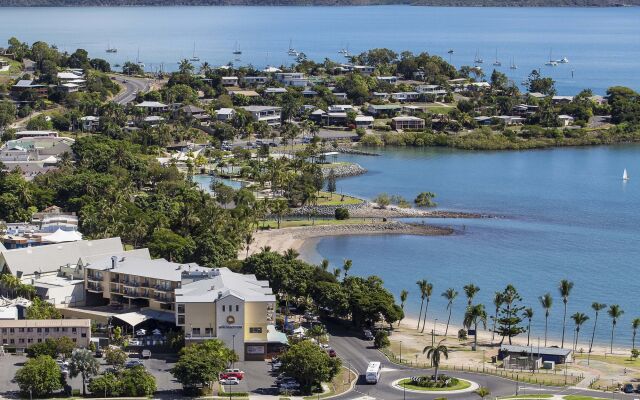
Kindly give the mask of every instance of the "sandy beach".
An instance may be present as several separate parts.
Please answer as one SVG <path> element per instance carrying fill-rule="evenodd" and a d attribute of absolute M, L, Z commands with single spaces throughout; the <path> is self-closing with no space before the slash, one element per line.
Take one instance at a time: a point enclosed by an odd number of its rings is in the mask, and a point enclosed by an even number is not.
<path fill-rule="evenodd" d="M 255 232 L 248 253 L 250 255 L 261 251 L 263 247 L 270 247 L 272 251 L 283 252 L 289 249 L 293 249 L 299 252 L 305 247 L 305 243 L 313 239 L 329 236 L 398 234 L 433 236 L 438 235 L 449 235 L 454 233 L 454 229 L 423 224 L 411 224 L 394 221 L 355 224 L 335 225 L 323 225 L 285 228 L 260 231 Z M 247 254 L 246 249 L 239 253 L 239 259 L 244 259 Z"/>

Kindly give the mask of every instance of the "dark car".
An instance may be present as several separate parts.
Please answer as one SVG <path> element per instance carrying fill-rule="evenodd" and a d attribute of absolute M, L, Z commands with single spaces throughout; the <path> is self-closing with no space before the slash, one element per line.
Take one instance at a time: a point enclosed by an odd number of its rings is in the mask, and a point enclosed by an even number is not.
<path fill-rule="evenodd" d="M 95 357 L 97 358 L 101 358 L 103 357 L 103 353 L 102 349 L 97 349 L 95 353 Z"/>
<path fill-rule="evenodd" d="M 623 388 L 623 392 L 626 393 L 634 393 L 634 386 L 631 384 L 625 384 Z"/>
<path fill-rule="evenodd" d="M 334 356 L 335 358 L 337 354 L 336 353 L 334 349 L 330 348 L 327 351 L 328 355 L 333 358 Z"/>
<path fill-rule="evenodd" d="M 374 336 L 370 330 L 367 329 L 363 331 L 363 336 L 365 340 L 373 340 L 374 338 Z"/>

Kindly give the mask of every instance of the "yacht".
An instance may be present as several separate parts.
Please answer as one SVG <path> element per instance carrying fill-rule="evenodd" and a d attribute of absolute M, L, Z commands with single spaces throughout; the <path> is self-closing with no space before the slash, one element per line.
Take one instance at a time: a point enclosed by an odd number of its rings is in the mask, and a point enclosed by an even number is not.
<path fill-rule="evenodd" d="M 200 61 L 200 58 L 196 55 L 195 48 L 195 43 L 194 41 L 193 49 L 193 53 L 191 59 L 190 57 L 190 61 Z"/>
<path fill-rule="evenodd" d="M 498 58 L 498 53 L 496 48 L 496 52 L 495 61 L 493 62 L 493 66 L 497 66 L 498 67 L 502 65 Z"/>
<path fill-rule="evenodd" d="M 480 57 L 479 52 L 480 51 L 476 51 L 476 54 L 474 59 L 474 63 L 477 64 L 481 64 L 483 63 L 483 59 Z"/>
<path fill-rule="evenodd" d="M 514 70 L 518 69 L 518 67 L 513 58 L 513 56 L 511 61 L 510 68 L 510 69 Z"/>
<path fill-rule="evenodd" d="M 621 178 L 625 181 L 629 180 L 629 178 L 626 168 L 625 168 L 623 172 L 623 177 Z"/>
<path fill-rule="evenodd" d="M 242 53 L 242 52 L 239 47 L 238 41 L 236 41 L 235 51 L 234 49 L 233 54 L 236 55 L 241 55 Z"/>
<path fill-rule="evenodd" d="M 569 63 L 569 59 L 566 57 L 564 57 L 559 60 L 557 60 L 558 63 L 565 64 Z"/>
<path fill-rule="evenodd" d="M 288 52 L 287 52 L 289 56 L 297 57 L 299 54 L 299 52 L 294 49 L 292 45 L 292 40 L 290 40 Z"/>
<path fill-rule="evenodd" d="M 117 53 L 117 48 L 109 46 L 111 45 L 109 43 L 106 50 L 107 53 Z"/>
<path fill-rule="evenodd" d="M 550 49 L 549 60 L 549 61 L 544 64 L 547 66 L 551 66 L 553 67 L 558 65 L 558 62 L 554 60 L 553 60 L 552 56 L 552 52 Z"/>

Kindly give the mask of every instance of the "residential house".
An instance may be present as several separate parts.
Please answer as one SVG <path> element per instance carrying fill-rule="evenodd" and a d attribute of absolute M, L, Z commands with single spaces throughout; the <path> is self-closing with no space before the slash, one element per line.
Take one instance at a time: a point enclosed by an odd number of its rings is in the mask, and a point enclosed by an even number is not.
<path fill-rule="evenodd" d="M 222 108 L 220 109 L 215 111 L 216 117 L 217 120 L 220 121 L 227 122 L 232 120 L 235 114 L 236 113 L 234 109 L 230 108 Z"/>
<path fill-rule="evenodd" d="M 425 125 L 424 119 L 412 116 L 400 116 L 392 118 L 392 128 L 396 130 L 405 129 L 424 129 Z"/>
<path fill-rule="evenodd" d="M 573 124 L 574 120 L 575 119 L 571 116 L 567 115 L 560 115 L 559 114 L 558 119 L 563 127 L 564 125 L 565 127 Z"/>
<path fill-rule="evenodd" d="M 373 127 L 374 119 L 374 117 L 370 116 L 369 116 L 360 115 L 356 116 L 355 121 L 356 128 L 360 128 L 369 129 Z"/>
<path fill-rule="evenodd" d="M 404 102 L 418 101 L 420 98 L 421 94 L 417 92 L 398 92 L 396 93 L 392 93 L 392 98 L 397 101 Z"/>
<path fill-rule="evenodd" d="M 80 120 L 82 124 L 82 131 L 87 132 L 92 132 L 98 130 L 100 123 L 100 117 L 96 116 L 85 116 L 80 118 Z"/>
<path fill-rule="evenodd" d="M 367 108 L 367 113 L 373 116 L 384 115 L 392 116 L 397 114 L 402 110 L 403 106 L 395 104 L 390 104 L 378 105 L 370 104 Z"/>
<path fill-rule="evenodd" d="M 265 76 L 246 76 L 240 79 L 240 81 L 244 84 L 248 86 L 255 86 L 262 85 L 266 84 L 269 81 L 269 77 Z"/>
<path fill-rule="evenodd" d="M 166 112 L 169 110 L 169 106 L 163 103 L 154 101 L 144 101 L 140 103 L 135 106 L 143 109 L 149 113 L 157 113 Z"/>
<path fill-rule="evenodd" d="M 246 106 L 242 108 L 250 113 L 255 121 L 264 122 L 273 127 L 280 126 L 281 124 L 281 107 L 265 106 Z"/>
<path fill-rule="evenodd" d="M 221 78 L 221 82 L 223 86 L 238 86 L 238 77 L 234 76 L 226 76 Z"/>
<path fill-rule="evenodd" d="M 40 84 L 34 84 L 32 80 L 19 80 L 16 84 L 11 87 L 11 93 L 16 97 L 27 91 L 31 91 L 36 94 L 36 96 L 41 98 L 48 96 L 48 86 Z"/>
<path fill-rule="evenodd" d="M 393 76 L 379 76 L 375 78 L 380 82 L 386 83 L 394 85 L 397 83 L 398 79 L 397 77 Z"/>

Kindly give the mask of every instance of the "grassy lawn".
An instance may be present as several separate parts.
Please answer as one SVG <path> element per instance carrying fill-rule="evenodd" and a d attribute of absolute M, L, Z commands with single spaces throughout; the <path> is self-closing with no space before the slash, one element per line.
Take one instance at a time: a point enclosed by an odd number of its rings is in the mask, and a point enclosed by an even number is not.
<path fill-rule="evenodd" d="M 353 218 L 346 220 L 324 219 L 316 219 L 315 221 L 306 219 L 294 220 L 283 220 L 281 223 L 281 228 L 292 227 L 300 227 L 318 225 L 346 225 L 367 223 L 376 222 L 382 220 L 375 220 L 371 218 Z M 272 229 L 277 229 L 277 221 L 273 220 L 265 221 L 259 224 L 260 227 L 268 227 Z"/>
<path fill-rule="evenodd" d="M 358 198 L 334 193 L 333 195 L 327 192 L 320 192 L 318 196 L 317 203 L 318 206 L 329 206 L 350 205 L 354 205 L 363 203 L 363 200 Z"/>
<path fill-rule="evenodd" d="M 464 380 L 460 380 L 456 385 L 450 387 L 442 388 L 428 388 L 411 384 L 410 377 L 399 382 L 399 386 L 407 389 L 423 391 L 450 391 L 467 389 L 471 386 L 470 382 Z"/>
<path fill-rule="evenodd" d="M 531 394 L 529 395 L 524 395 L 512 396 L 500 397 L 499 399 L 505 400 L 512 399 L 541 399 L 550 398 L 554 396 L 550 394 Z"/>
<path fill-rule="evenodd" d="M 432 106 L 427 106 L 427 110 L 431 113 L 440 114 L 447 114 L 454 110 L 456 106 L 447 107 L 436 105 Z"/>
<path fill-rule="evenodd" d="M 357 379 L 357 375 L 350 371 L 346 368 L 342 367 L 340 371 L 336 377 L 332 381 L 328 383 L 329 390 L 319 395 L 317 394 L 305 397 L 302 398 L 305 400 L 311 400 L 320 398 L 324 398 L 332 396 L 336 396 L 346 392 L 351 388 L 351 382 L 355 379 Z"/>
<path fill-rule="evenodd" d="M 22 69 L 22 65 L 21 63 L 4 57 L 0 57 L 0 61 L 1 60 L 9 62 L 10 67 L 9 70 L 5 71 L 0 71 L 0 75 L 13 75 L 19 73 Z"/>
<path fill-rule="evenodd" d="M 568 395 L 564 396 L 564 398 L 566 400 L 601 400 L 605 398 L 598 397 L 594 397 L 578 395 Z"/>
<path fill-rule="evenodd" d="M 614 355 L 594 355 L 592 354 L 590 358 L 592 360 L 618 365 L 626 367 L 640 367 L 640 359 L 631 359 L 630 356 Z M 585 354 L 576 354 L 576 359 L 587 360 L 587 355 Z"/>

